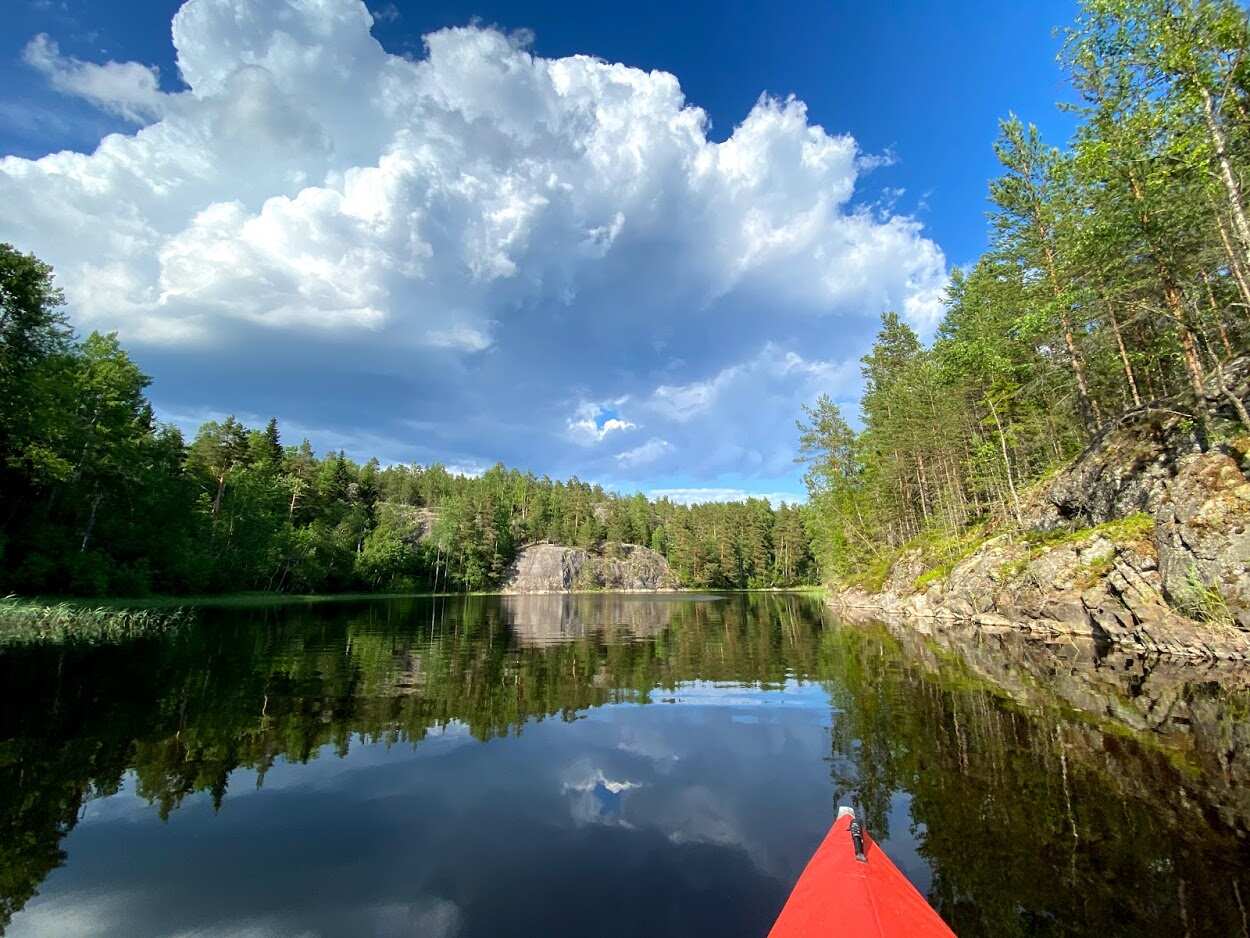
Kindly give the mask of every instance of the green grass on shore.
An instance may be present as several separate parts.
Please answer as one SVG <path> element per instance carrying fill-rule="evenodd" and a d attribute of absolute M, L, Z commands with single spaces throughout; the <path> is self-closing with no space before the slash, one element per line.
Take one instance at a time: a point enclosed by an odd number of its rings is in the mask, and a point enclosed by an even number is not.
<path fill-rule="evenodd" d="M 465 595 L 424 592 L 357 592 L 310 594 L 299 594 L 256 591 L 215 594 L 185 595 L 156 594 L 134 597 L 79 597 L 47 596 L 35 597 L 33 601 L 45 604 L 89 605 L 109 609 L 163 609 L 187 607 L 214 607 L 255 608 L 272 606 L 383 599 L 412 598 L 453 595 Z"/>
<path fill-rule="evenodd" d="M 180 607 L 164 609 L 149 608 L 141 609 L 64 602 L 50 603 L 9 596 L 0 599 L 0 645 L 77 641 L 90 643 L 116 641 L 173 630 L 193 619 L 193 612 Z"/>

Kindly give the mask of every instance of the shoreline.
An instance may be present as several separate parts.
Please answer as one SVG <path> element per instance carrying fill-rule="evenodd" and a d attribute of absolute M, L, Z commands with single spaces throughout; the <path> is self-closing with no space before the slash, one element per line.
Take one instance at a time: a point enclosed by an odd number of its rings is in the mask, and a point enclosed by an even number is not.
<path fill-rule="evenodd" d="M 164 594 L 142 597 L 118 597 L 42 595 L 7 597 L 21 602 L 50 608 L 61 605 L 77 608 L 114 608 L 119 609 L 193 607 L 269 606 L 397 599 L 546 595 L 660 595 L 683 596 L 702 594 L 798 593 L 823 597 L 828 591 L 825 586 L 809 585 L 790 587 L 741 588 L 718 588 L 684 587 L 660 590 L 630 589 L 550 590 L 490 590 L 457 592 L 405 591 L 294 594 L 258 592 L 188 595 Z"/>
<path fill-rule="evenodd" d="M 919 633 L 970 627 L 985 635 L 1013 634 L 1040 641 L 1091 641 L 1100 646 L 1135 654 L 1157 655 L 1196 665 L 1220 662 L 1242 666 L 1250 664 L 1250 642 L 1239 635 L 1227 635 L 1204 629 L 1191 631 L 1193 623 L 1178 616 L 1178 625 L 1183 625 L 1189 634 L 1181 634 L 1177 627 L 1138 628 L 1125 635 L 1109 634 L 1093 624 L 1089 627 L 1075 627 L 1071 619 L 1042 615 L 1022 615 L 1011 617 L 995 611 L 969 612 L 958 611 L 948 606 L 925 607 L 923 595 L 909 597 L 871 596 L 852 589 L 830 595 L 825 604 L 845 620 L 856 624 L 879 622 L 889 625 L 912 625 Z"/>

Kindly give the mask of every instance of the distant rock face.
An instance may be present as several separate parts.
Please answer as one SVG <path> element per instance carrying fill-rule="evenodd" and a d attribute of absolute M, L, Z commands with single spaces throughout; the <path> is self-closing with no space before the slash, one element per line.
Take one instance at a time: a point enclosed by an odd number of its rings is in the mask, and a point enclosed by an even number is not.
<path fill-rule="evenodd" d="M 835 606 L 883 615 L 972 621 L 984 629 L 1087 636 L 1129 648 L 1200 658 L 1250 660 L 1250 482 L 1243 467 L 1250 465 L 1250 439 L 1244 437 L 1201 453 L 1195 449 L 1192 432 L 1179 408 L 1155 407 L 1129 414 L 1101 433 L 1080 457 L 1033 498 L 1025 513 L 1026 527 L 1035 532 L 1033 542 L 1022 532 L 1007 532 L 983 543 L 944 577 L 918 590 L 915 583 L 925 567 L 920 551 L 907 551 L 896 561 L 879 594 L 847 591 L 832 598 Z M 1227 383 L 1243 399 L 1250 398 L 1250 358 L 1225 365 Z M 1098 527 L 1139 513 L 1153 521 L 1153 531 L 1115 532 L 1115 526 Z M 1208 403 L 1217 414 L 1227 401 L 1212 392 Z M 1040 534 L 1071 531 L 1050 543 Z"/>
<path fill-rule="evenodd" d="M 508 593 L 551 593 L 591 590 L 660 591 L 678 589 L 678 583 L 665 558 L 657 552 L 638 545 L 608 543 L 601 549 L 592 550 L 551 544 L 534 544 L 521 548 L 508 571 L 501 589 Z"/>

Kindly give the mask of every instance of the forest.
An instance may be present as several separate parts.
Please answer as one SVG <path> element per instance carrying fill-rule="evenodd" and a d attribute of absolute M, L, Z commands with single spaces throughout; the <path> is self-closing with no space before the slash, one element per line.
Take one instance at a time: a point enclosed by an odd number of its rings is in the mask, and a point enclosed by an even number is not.
<path fill-rule="evenodd" d="M 952 272 L 944 319 L 928 343 L 900 316 L 887 312 L 864 364 L 859 414 L 846 416 L 827 395 L 809 407 L 797 430 L 809 498 L 806 507 L 772 507 L 763 501 L 690 506 L 620 495 L 579 480 L 555 481 L 497 466 L 473 479 L 437 466 L 385 466 L 284 441 L 277 421 L 250 428 L 233 419 L 206 423 L 188 443 L 175 427 L 159 424 L 146 397 L 148 380 L 112 335 L 74 336 L 49 266 L 9 245 L 0 248 L 0 591 L 24 594 L 139 595 L 234 591 L 481 590 L 497 586 L 519 547 L 539 540 L 584 547 L 637 542 L 662 552 L 686 587 L 785 587 L 881 574 L 906 545 L 922 545 L 935 565 L 960 556 L 979 536 L 1019 521 L 1028 492 L 1127 412 L 1182 408 L 1200 450 L 1250 431 L 1250 413 L 1227 385 L 1227 366 L 1250 348 L 1250 222 L 1243 184 L 1250 162 L 1250 29 L 1245 10 L 1232 0 L 1087 0 L 1076 22 L 1062 33 L 1062 59 L 1076 131 L 1060 148 L 1015 114 L 1003 119 L 995 146 L 1002 173 L 989 185 L 991 246 L 971 268 Z M 1208 411 L 1211 389 L 1227 398 L 1241 425 L 1214 422 Z"/>
<path fill-rule="evenodd" d="M 49 266 L 7 244 L 0 247 L 0 594 L 122 596 L 262 590 L 306 593 L 427 589 L 470 591 L 497 587 L 520 545 L 543 541 L 591 548 L 620 542 L 646 545 L 666 555 L 681 583 L 690 587 L 758 588 L 812 583 L 816 576 L 799 508 L 758 501 L 690 506 L 619 495 L 579 480 L 557 481 L 496 466 L 477 477 L 457 476 L 440 466 L 359 464 L 341 452 L 316 455 L 308 442 L 285 446 L 277 419 L 252 429 L 232 418 L 204 423 L 189 444 L 175 426 L 158 424 L 145 392 L 150 382 L 111 334 L 74 337 Z"/>
<path fill-rule="evenodd" d="M 1232 0 L 1087 0 L 1076 23 L 1062 33 L 1061 61 L 1074 96 L 1075 134 L 1063 149 L 1044 142 L 1036 128 L 1013 114 L 1002 120 L 995 148 L 1002 172 L 989 186 L 992 246 L 970 269 L 953 273 L 944 319 L 930 345 L 895 314 L 885 314 L 875 343 L 863 362 L 864 387 L 857 429 L 827 396 L 810 406 L 800 427 L 815 553 L 827 577 L 872 583 L 904 546 L 920 546 L 934 566 L 952 562 L 983 534 L 1019 522 L 1028 491 L 1068 461 L 1106 427 L 1128 412 L 1180 408 L 1192 429 L 1195 448 L 1204 450 L 1250 431 L 1250 416 L 1225 379 L 1228 362 L 1246 353 L 1250 334 L 1250 229 L 1243 183 L 1250 164 L 1250 31 L 1245 10 Z M 1216 424 L 1209 413 L 1212 392 L 1228 401 L 1241 424 Z"/>

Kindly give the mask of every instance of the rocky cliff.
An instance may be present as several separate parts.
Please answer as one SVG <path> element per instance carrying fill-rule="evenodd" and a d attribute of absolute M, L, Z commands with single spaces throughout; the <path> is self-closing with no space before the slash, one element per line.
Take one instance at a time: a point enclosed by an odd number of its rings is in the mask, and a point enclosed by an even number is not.
<path fill-rule="evenodd" d="M 972 546 L 947 569 L 931 569 L 922 547 L 902 552 L 879 592 L 842 591 L 831 600 L 845 612 L 971 621 L 985 628 L 1087 636 L 1127 647 L 1194 657 L 1250 660 L 1250 438 L 1237 423 L 1230 398 L 1250 399 L 1250 358 L 1225 366 L 1225 384 L 1233 393 L 1209 393 L 1216 433 L 1205 453 L 1196 447 L 1192 422 L 1177 406 L 1157 404 L 1131 413 L 1104 429 L 1071 466 L 1030 495 L 1023 528 L 1002 529 Z"/>
<path fill-rule="evenodd" d="M 508 593 L 547 593 L 589 590 L 654 591 L 678 589 L 678 583 L 665 558 L 657 552 L 638 545 L 609 543 L 596 550 L 541 543 L 522 547 L 507 572 L 502 590 Z"/>

